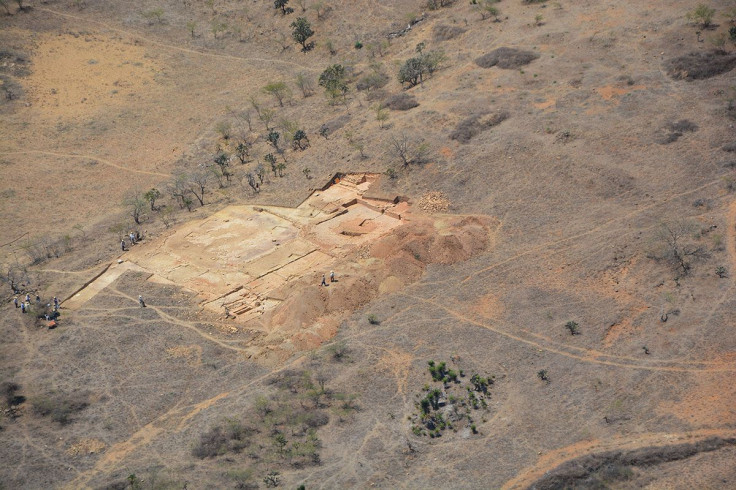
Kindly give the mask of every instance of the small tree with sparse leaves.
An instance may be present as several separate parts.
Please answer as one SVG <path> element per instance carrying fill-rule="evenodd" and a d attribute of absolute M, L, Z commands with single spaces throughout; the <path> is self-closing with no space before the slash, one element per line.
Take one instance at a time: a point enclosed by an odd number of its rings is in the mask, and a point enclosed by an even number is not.
<path fill-rule="evenodd" d="M 687 18 L 701 25 L 701 27 L 706 28 L 710 26 L 716 11 L 712 8 L 704 4 L 699 4 L 695 9 L 687 14 Z"/>
<path fill-rule="evenodd" d="M 247 162 L 250 155 L 250 150 L 251 144 L 245 140 L 242 141 L 236 146 L 235 151 L 236 157 L 240 160 L 241 164 L 245 164 Z"/>
<path fill-rule="evenodd" d="M 152 188 L 143 195 L 144 199 L 149 202 L 151 211 L 155 211 L 155 206 L 156 200 L 161 197 L 161 193 L 157 188 Z"/>
<path fill-rule="evenodd" d="M 273 96 L 277 101 L 282 108 L 283 106 L 283 101 L 291 96 L 291 92 L 285 82 L 281 81 L 267 83 L 267 85 L 263 87 L 263 91 L 268 94 Z"/>
<path fill-rule="evenodd" d="M 269 153 L 264 156 L 264 160 L 269 164 L 274 175 L 275 178 L 277 174 L 276 157 L 271 153 Z"/>

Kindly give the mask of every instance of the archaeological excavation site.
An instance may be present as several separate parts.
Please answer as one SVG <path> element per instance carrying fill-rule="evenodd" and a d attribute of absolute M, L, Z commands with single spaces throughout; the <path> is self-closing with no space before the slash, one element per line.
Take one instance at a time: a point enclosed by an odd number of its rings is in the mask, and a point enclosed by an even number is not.
<path fill-rule="evenodd" d="M 460 0 L 0 0 L 0 382 L 0 489 L 184 490 L 189 489 L 736 489 L 736 110 L 736 7 L 731 0 L 686 1 Z"/>

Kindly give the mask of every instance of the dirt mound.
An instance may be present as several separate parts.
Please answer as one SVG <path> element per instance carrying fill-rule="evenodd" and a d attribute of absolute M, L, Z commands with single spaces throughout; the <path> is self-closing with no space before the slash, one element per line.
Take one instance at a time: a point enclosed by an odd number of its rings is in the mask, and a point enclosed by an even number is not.
<path fill-rule="evenodd" d="M 472 138 L 480 133 L 497 125 L 506 120 L 510 115 L 506 112 L 499 112 L 499 113 L 475 115 L 469 117 L 461 121 L 451 133 L 450 138 L 467 144 Z"/>
<path fill-rule="evenodd" d="M 421 197 L 418 202 L 418 207 L 424 211 L 429 213 L 440 212 L 445 212 L 449 209 L 450 201 L 442 192 L 429 192 Z"/>
<path fill-rule="evenodd" d="M 483 217 L 454 217 L 441 220 L 422 218 L 406 223 L 389 234 L 378 239 L 370 248 L 368 253 L 354 252 L 367 262 L 357 263 L 350 260 L 337 273 L 336 282 L 320 287 L 321 274 L 310 276 L 290 285 L 284 293 L 286 299 L 271 312 L 263 317 L 262 324 L 273 333 L 266 338 L 265 343 L 289 343 L 298 350 L 305 341 L 311 348 L 334 336 L 345 314 L 360 308 L 381 293 L 398 291 L 402 287 L 420 279 L 428 263 L 450 264 L 467 259 L 487 248 L 491 222 Z"/>
<path fill-rule="evenodd" d="M 477 65 L 483 68 L 490 68 L 496 66 L 503 69 L 515 69 L 528 64 L 540 56 L 533 52 L 514 48 L 502 47 L 497 49 L 479 57 L 474 61 Z"/>
<path fill-rule="evenodd" d="M 692 52 L 685 55 L 673 58 L 669 60 L 665 63 L 665 68 L 669 76 L 676 80 L 692 80 L 707 79 L 727 72 L 736 67 L 736 53 L 732 54 L 722 50 L 714 49 L 716 50 Z"/>
<path fill-rule="evenodd" d="M 469 218 L 456 218 L 452 221 L 440 223 L 441 233 L 438 233 L 437 228 L 432 222 L 416 222 L 403 227 L 395 233 L 380 240 L 373 246 L 371 253 L 373 257 L 386 259 L 387 263 L 396 259 L 403 260 L 415 261 L 424 265 L 435 263 L 447 264 L 465 260 L 486 249 L 488 242 L 489 224 L 486 220 L 476 217 Z M 389 269 L 397 276 L 403 277 L 389 265 Z M 403 268 L 408 266 L 396 264 Z"/>
<path fill-rule="evenodd" d="M 83 439 L 69 447 L 66 452 L 67 455 L 73 456 L 90 454 L 94 454 L 99 452 L 107 446 L 100 440 L 88 438 L 87 439 Z"/>
<path fill-rule="evenodd" d="M 419 104 L 414 96 L 409 94 L 404 93 L 400 93 L 389 97 L 385 100 L 383 105 L 388 108 L 394 110 L 401 111 L 405 111 L 413 108 L 418 106 Z"/>

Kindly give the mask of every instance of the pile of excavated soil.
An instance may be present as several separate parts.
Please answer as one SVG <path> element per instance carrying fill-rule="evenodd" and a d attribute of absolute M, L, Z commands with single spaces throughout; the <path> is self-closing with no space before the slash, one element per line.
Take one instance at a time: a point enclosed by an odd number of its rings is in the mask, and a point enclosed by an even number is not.
<path fill-rule="evenodd" d="M 436 263 L 449 264 L 464 260 L 488 248 L 491 220 L 483 217 L 454 217 L 443 220 L 421 218 L 405 223 L 391 233 L 380 238 L 372 245 L 368 254 L 363 253 L 360 257 L 346 257 L 346 262 L 336 273 L 337 282 L 331 283 L 326 287 L 320 286 L 321 274 L 306 277 L 289 285 L 285 300 L 270 313 L 262 318 L 263 325 L 270 333 L 265 343 L 280 344 L 285 350 L 290 343 L 292 349 L 311 348 L 333 336 L 344 317 L 372 300 L 381 293 L 397 291 L 420 278 L 428 264 Z"/>
<path fill-rule="evenodd" d="M 450 201 L 442 192 L 429 192 L 420 198 L 417 205 L 421 209 L 426 212 L 444 212 L 449 209 Z"/>

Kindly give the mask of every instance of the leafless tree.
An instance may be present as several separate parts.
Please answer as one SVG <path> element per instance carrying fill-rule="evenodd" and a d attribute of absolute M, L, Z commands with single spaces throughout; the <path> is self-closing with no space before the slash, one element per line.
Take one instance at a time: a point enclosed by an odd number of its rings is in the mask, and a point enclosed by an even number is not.
<path fill-rule="evenodd" d="M 652 258 L 665 260 L 671 263 L 677 271 L 679 275 L 684 276 L 688 274 L 691 268 L 691 260 L 695 258 L 701 258 L 707 255 L 703 247 L 694 243 L 695 226 L 687 221 L 680 220 L 675 222 L 663 223 L 657 233 L 656 238 L 660 248 L 659 250 L 650 255 Z"/>
<path fill-rule="evenodd" d="M 248 184 L 253 190 L 256 194 L 260 191 L 260 187 L 256 179 L 256 175 L 249 171 L 246 175 L 246 179 Z"/>
<path fill-rule="evenodd" d="M 204 206 L 204 200 L 207 189 L 207 187 L 211 173 L 207 172 L 203 167 L 193 172 L 189 177 L 189 188 L 193 194 L 200 203 L 201 206 Z"/>
<path fill-rule="evenodd" d="M 304 99 L 314 94 L 314 83 L 308 74 L 303 73 L 299 73 L 296 78 L 296 84 L 302 92 Z"/>
<path fill-rule="evenodd" d="M 428 154 L 429 148 L 425 142 L 412 140 L 404 133 L 391 136 L 390 147 L 391 153 L 400 160 L 402 164 L 406 167 L 413 163 L 422 163 Z"/>
<path fill-rule="evenodd" d="M 123 202 L 124 205 L 129 208 L 131 216 L 136 224 L 140 224 L 141 215 L 146 208 L 147 202 L 143 197 L 141 193 L 137 191 L 130 191 L 125 195 Z"/>

